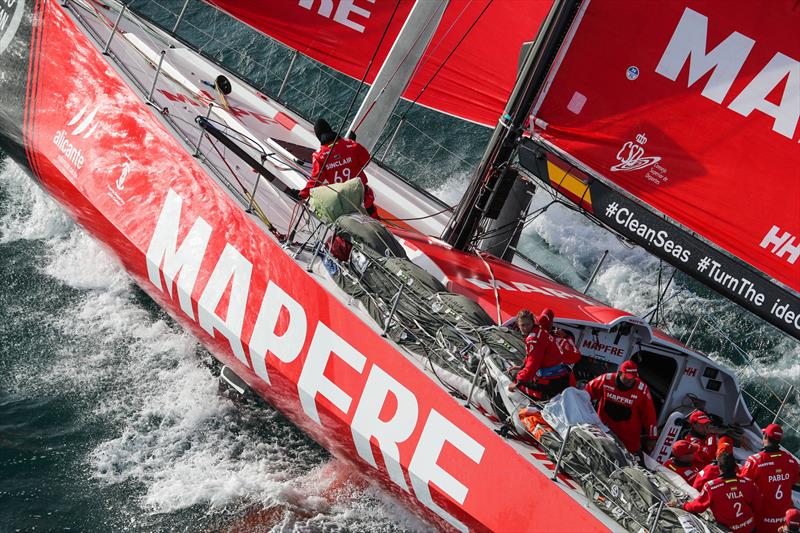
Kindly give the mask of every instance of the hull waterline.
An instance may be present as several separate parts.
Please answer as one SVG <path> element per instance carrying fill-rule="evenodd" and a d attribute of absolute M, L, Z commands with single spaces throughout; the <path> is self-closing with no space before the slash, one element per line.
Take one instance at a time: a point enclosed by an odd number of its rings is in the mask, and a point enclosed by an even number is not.
<path fill-rule="evenodd" d="M 167 130 L 55 1 L 18 1 L 24 12 L 9 44 L 0 54 L 3 72 L 11 73 L 2 82 L 2 147 L 29 170 L 72 216 L 120 260 L 138 284 L 257 392 L 333 454 L 355 464 L 403 502 L 443 529 L 575 531 L 604 530 L 606 526 L 433 380 L 420 365 L 383 338 L 301 266 L 220 187 Z"/>

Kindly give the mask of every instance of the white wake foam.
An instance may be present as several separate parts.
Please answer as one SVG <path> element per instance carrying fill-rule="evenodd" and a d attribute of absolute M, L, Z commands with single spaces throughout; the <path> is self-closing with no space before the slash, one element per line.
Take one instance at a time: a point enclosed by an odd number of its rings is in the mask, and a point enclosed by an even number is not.
<path fill-rule="evenodd" d="M 244 408 L 217 394 L 217 381 L 200 360 L 208 355 L 196 340 L 152 305 L 145 303 L 118 261 L 69 219 L 62 209 L 32 182 L 14 163 L 7 162 L 0 175 L 6 207 L 0 213 L 0 244 L 23 240 L 44 242 L 46 248 L 38 268 L 45 278 L 77 292 L 76 303 L 51 309 L 45 300 L 40 309 L 29 309 L 59 332 L 59 341 L 47 357 L 27 359 L 12 371 L 16 381 L 9 386 L 40 397 L 65 396 L 82 405 L 85 416 L 95 420 L 86 427 L 110 426 L 112 435 L 97 442 L 85 460 L 91 477 L 102 486 L 127 486 L 136 496 L 108 512 L 127 514 L 134 523 L 138 515 L 172 513 L 195 506 L 205 507 L 208 513 L 221 508 L 277 505 L 282 511 L 282 522 L 296 529 L 341 527 L 344 523 L 363 530 L 376 523 L 390 529 L 395 522 L 406 523 L 408 528 L 424 529 L 419 522 L 381 492 L 355 485 L 344 487 L 345 498 L 331 499 L 323 496 L 330 481 L 325 479 L 327 455 L 271 408 Z"/>
<path fill-rule="evenodd" d="M 0 162 L 0 188 L 7 197 L 0 215 L 0 244 L 11 242 L 22 239 L 30 240 L 51 238 L 68 232 L 74 224 L 66 214 L 17 164 L 7 158 Z"/>

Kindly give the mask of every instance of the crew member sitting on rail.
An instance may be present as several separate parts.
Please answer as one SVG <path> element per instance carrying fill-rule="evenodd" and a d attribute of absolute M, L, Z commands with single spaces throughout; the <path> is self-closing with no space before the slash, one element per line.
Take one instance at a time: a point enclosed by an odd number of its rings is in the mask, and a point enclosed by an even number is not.
<path fill-rule="evenodd" d="M 692 483 L 693 488 L 700 491 L 706 483 L 720 476 L 720 471 L 717 458 L 723 453 L 727 453 L 733 455 L 733 442 L 731 438 L 726 436 L 724 436 L 719 439 L 717 448 L 716 459 L 701 469 Z M 740 475 L 740 472 L 737 465 L 737 475 Z"/>
<path fill-rule="evenodd" d="M 642 448 L 642 435 L 645 435 L 645 450 L 648 454 L 654 448 L 657 436 L 657 420 L 654 405 L 647 385 L 638 379 L 638 368 L 635 362 L 629 360 L 622 363 L 618 372 L 604 374 L 587 383 L 585 389 L 596 403 L 599 417 L 619 439 L 628 451 L 637 455 Z"/>
<path fill-rule="evenodd" d="M 548 400 L 568 387 L 570 370 L 564 363 L 563 356 L 550 332 L 552 325 L 553 315 L 551 309 L 545 309 L 539 316 L 537 325 L 530 330 L 526 337 L 526 356 L 523 368 L 516 375 L 515 382 L 509 385 L 510 392 L 518 388 L 527 395 L 540 400 Z"/>
<path fill-rule="evenodd" d="M 690 486 L 699 472 L 694 464 L 695 458 L 696 446 L 686 440 L 678 440 L 672 446 L 672 457 L 664 463 L 664 467 L 668 468 L 682 477 Z"/>
<path fill-rule="evenodd" d="M 321 148 L 312 155 L 312 173 L 306 185 L 299 193 L 300 198 L 308 198 L 310 190 L 321 185 L 344 182 L 356 177 L 360 178 L 364 185 L 364 207 L 371 216 L 376 217 L 377 212 L 374 203 L 374 193 L 367 184 L 367 178 L 363 170 L 371 158 L 366 148 L 354 140 L 342 138 L 335 133 L 327 121 L 323 118 L 319 118 L 314 125 L 314 132 L 321 144 Z"/>
<path fill-rule="evenodd" d="M 800 473 L 800 468 L 796 459 L 789 453 L 780 449 L 780 443 L 783 436 L 783 431 L 780 425 L 774 423 L 768 425 L 763 432 L 763 450 L 749 457 L 743 466 L 741 475 L 754 481 L 763 496 L 763 502 L 756 526 L 758 533 L 776 533 L 783 522 L 787 511 L 792 508 L 792 488 L 798 480 Z"/>
<path fill-rule="evenodd" d="M 684 438 L 698 447 L 696 455 L 696 464 L 699 470 L 715 459 L 717 448 L 717 438 L 716 434 L 710 432 L 711 419 L 707 414 L 699 410 L 695 410 L 688 417 L 691 427 L 689 434 Z"/>
<path fill-rule="evenodd" d="M 794 508 L 791 508 L 785 512 L 785 523 L 778 529 L 779 533 L 800 533 L 800 511 Z"/>
<path fill-rule="evenodd" d="M 573 387 L 577 384 L 572 368 L 581 360 L 581 354 L 571 331 L 559 328 L 553 328 L 553 334 L 556 344 L 561 352 L 564 364 L 570 366 L 569 379 L 569 386 Z"/>
<path fill-rule="evenodd" d="M 701 513 L 710 508 L 715 520 L 722 525 L 733 531 L 751 532 L 755 526 L 755 517 L 761 510 L 761 494 L 755 484 L 747 478 L 738 478 L 736 474 L 736 464 L 732 455 L 728 453 L 722 453 L 718 459 L 721 475 L 706 484 L 697 498 L 684 504 L 682 508 L 687 511 L 694 513 Z M 673 501 L 668 504 L 674 508 L 678 504 Z"/>

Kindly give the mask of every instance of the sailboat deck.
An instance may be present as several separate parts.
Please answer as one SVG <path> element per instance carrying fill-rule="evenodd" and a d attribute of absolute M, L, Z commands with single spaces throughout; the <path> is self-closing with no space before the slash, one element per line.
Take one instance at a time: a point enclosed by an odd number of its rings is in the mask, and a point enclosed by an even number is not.
<path fill-rule="evenodd" d="M 93 39 L 99 51 L 107 47 L 110 62 L 138 93 L 139 97 L 152 105 L 153 114 L 164 127 L 164 135 L 171 135 L 181 140 L 187 152 L 193 154 L 206 171 L 266 235 L 273 239 L 270 224 L 280 233 L 287 234 L 300 211 L 298 205 L 218 143 L 204 134 L 196 122 L 197 117 L 203 116 L 224 131 L 281 183 L 293 188 L 301 188 L 305 183 L 310 169 L 284 148 L 288 142 L 311 151 L 318 146 L 310 124 L 304 119 L 183 46 L 180 42 L 134 17 L 120 16 L 116 30 L 112 32 L 118 12 L 104 10 L 96 4 L 71 1 L 71 14 Z M 412 186 L 377 164 L 371 164 L 365 169 L 376 196 L 376 204 L 392 218 L 409 219 L 403 226 L 426 235 L 439 235 L 450 217 L 444 204 Z M 353 314 L 378 334 L 382 329 L 362 307 L 343 291 L 330 276 L 315 252 L 312 232 L 316 224 L 300 224 L 292 243 L 284 245 L 284 251 L 306 270 L 313 280 L 350 309 Z M 519 441 L 506 439 L 506 444 L 545 475 L 550 476 L 555 467 L 544 451 Z M 447 387 L 437 381 L 431 362 L 394 343 L 393 347 L 435 384 L 447 392 Z M 578 484 L 563 476 L 556 482 L 561 489 L 583 505 L 588 507 L 589 501 Z M 222 73 L 231 81 L 232 92 L 223 99 L 214 86 L 214 79 Z M 491 430 L 501 430 L 501 424 L 472 408 L 473 417 Z M 593 513 L 610 530 L 625 530 L 619 524 L 603 513 Z M 658 340 L 667 345 L 675 343 L 657 332 Z M 698 354 L 691 354 L 696 359 L 705 359 Z M 312 244 L 301 246 L 307 239 Z"/>
<path fill-rule="evenodd" d="M 98 49 L 103 50 L 107 45 L 111 63 L 145 101 L 150 94 L 153 113 L 168 132 L 183 141 L 186 150 L 195 156 L 228 195 L 236 199 L 244 212 L 250 207 L 250 194 L 268 220 L 281 233 L 288 232 L 296 207 L 294 202 L 234 157 L 230 157 L 223 146 L 215 146 L 194 121 L 199 116 L 207 116 L 212 123 L 251 146 L 246 150 L 271 173 L 291 188 L 300 188 L 306 183 L 308 168 L 281 149 L 280 141 L 315 149 L 318 145 L 308 122 L 240 81 L 234 76 L 186 49 L 179 42 L 132 17 L 122 15 L 112 39 L 108 41 L 118 12 L 103 11 L 97 4 L 72 1 L 70 13 L 94 40 Z M 370 185 L 375 192 L 377 204 L 394 218 L 414 218 L 404 227 L 426 234 L 439 235 L 450 216 L 441 202 L 421 192 L 377 164 L 370 164 L 366 169 Z M 310 276 L 330 293 L 349 306 L 352 312 L 379 334 L 381 329 L 368 314 L 337 286 L 315 255 L 313 246 L 299 247 L 309 236 L 306 225 L 300 225 L 294 243 L 285 249 L 302 266 L 308 268 Z M 544 474 L 550 476 L 554 466 L 544 452 L 521 442 L 509 440 L 507 444 Z M 395 344 L 395 348 L 442 389 L 447 389 L 434 380 L 429 362 Z M 222 104 L 212 81 L 222 72 L 229 78 L 233 89 Z M 576 483 L 561 475 L 560 487 L 585 506 L 589 502 Z M 473 408 L 474 418 L 491 430 L 499 430 L 501 425 Z M 618 524 L 601 513 L 597 516 L 610 530 L 622 530 Z M 249 216 L 271 237 L 268 227 L 254 211 Z"/>

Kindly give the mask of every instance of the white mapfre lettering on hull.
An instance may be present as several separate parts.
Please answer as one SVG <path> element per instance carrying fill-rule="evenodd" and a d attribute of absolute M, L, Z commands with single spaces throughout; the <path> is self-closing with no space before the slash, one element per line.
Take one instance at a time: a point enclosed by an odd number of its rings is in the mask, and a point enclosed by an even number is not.
<path fill-rule="evenodd" d="M 214 268 L 198 303 L 198 322 L 214 338 L 216 330 L 227 338 L 236 357 L 247 367 L 248 364 L 241 341 L 242 331 L 249 292 L 252 270 L 252 263 L 243 257 L 237 249 L 227 243 Z M 215 313 L 226 291 L 230 287 L 227 311 L 224 319 Z"/>
<path fill-rule="evenodd" d="M 304 310 L 301 305 L 274 283 L 269 280 L 249 345 L 251 359 L 255 373 L 267 383 L 271 384 L 266 367 L 266 356 L 268 351 L 284 363 L 289 363 L 293 361 L 300 355 L 305 339 L 307 331 L 307 318 Z M 285 308 L 288 318 L 285 331 L 279 336 L 275 333 L 281 314 Z"/>
<path fill-rule="evenodd" d="M 375 364 L 369 375 L 359 404 L 355 412 L 351 426 L 353 439 L 359 456 L 374 467 L 378 468 L 371 446 L 370 440 L 373 436 L 378 442 L 385 465 L 392 481 L 407 492 L 409 491 L 400 462 L 398 443 L 406 441 L 411 435 L 417 423 L 419 410 L 417 401 L 413 393 Z M 388 420 L 381 420 L 380 415 L 390 393 L 395 398 L 396 406 L 394 415 Z"/>
<path fill-rule="evenodd" d="M 372 437 L 377 441 L 389 479 L 408 493 L 399 444 L 411 438 L 423 419 L 415 393 L 364 355 L 320 320 L 309 325 L 308 314 L 301 304 L 274 282 L 269 280 L 255 321 L 253 333 L 247 346 L 252 363 L 248 363 L 241 338 L 248 310 L 247 304 L 252 286 L 253 263 L 227 241 L 199 297 L 197 319 L 192 310 L 192 295 L 212 234 L 212 227 L 201 217 L 196 218 L 180 244 L 181 224 L 189 225 L 188 215 L 182 216 L 183 199 L 171 188 L 167 193 L 146 253 L 148 276 L 155 287 L 173 297 L 173 285 L 177 286 L 180 309 L 213 337 L 217 331 L 226 337 L 235 356 L 267 384 L 271 385 L 266 360 L 270 354 L 286 365 L 299 360 L 309 330 L 314 332 L 297 381 L 298 401 L 304 413 L 317 424 L 323 425 L 318 409 L 318 398 L 323 397 L 343 415 L 337 419 L 347 421 L 348 414 L 353 411 L 350 427 L 355 453 L 374 468 L 379 468 L 370 443 Z M 436 410 L 430 409 L 419 437 L 406 459 L 414 495 L 421 503 L 458 530 L 467 531 L 466 526 L 433 501 L 429 483 L 434 483 L 438 490 L 462 506 L 470 489 L 437 463 L 447 443 L 447 454 L 460 453 L 479 465 L 486 448 Z M 330 363 L 345 364 L 353 369 L 349 376 L 367 376 L 355 382 L 342 378 L 342 371 L 326 376 L 325 371 Z M 394 415 L 388 420 L 381 419 L 381 411 L 391 394 L 397 406 Z M 227 293 L 229 297 L 224 319 L 215 312 Z M 341 387 L 347 382 L 348 393 Z"/>
<path fill-rule="evenodd" d="M 147 269 L 150 281 L 163 292 L 161 277 L 162 272 L 169 296 L 173 298 L 173 285 L 177 280 L 177 291 L 181 308 L 188 317 L 195 319 L 192 304 L 191 296 L 211 234 L 211 226 L 199 216 L 179 246 L 177 242 L 181 218 L 182 200 L 171 188 L 168 192 L 146 254 Z"/>
<path fill-rule="evenodd" d="M 363 372 L 366 361 L 366 357 L 337 335 L 324 324 L 319 321 L 297 384 L 301 404 L 306 414 L 317 423 L 321 424 L 316 402 L 316 398 L 318 394 L 326 398 L 344 414 L 348 413 L 352 398 L 325 375 L 324 371 L 331 357 L 335 356 L 346 363 L 359 373 Z"/>
<path fill-rule="evenodd" d="M 464 532 L 468 531 L 466 525 L 456 519 L 435 503 L 430 492 L 429 482 L 433 482 L 459 504 L 463 504 L 469 489 L 436 463 L 446 442 L 449 443 L 476 463 L 480 463 L 484 450 L 482 446 L 434 409 L 432 409 L 421 435 L 409 467 L 409 473 L 416 496 L 422 503 L 457 529 Z"/>
<path fill-rule="evenodd" d="M 495 286 L 499 290 L 504 290 L 514 292 L 524 292 L 539 293 L 548 296 L 563 299 L 574 299 L 589 304 L 596 304 L 596 302 L 577 293 L 560 290 L 553 287 L 542 287 L 525 282 L 511 281 L 510 284 L 500 280 L 486 280 L 475 278 L 465 278 L 466 281 L 479 288 L 485 290 L 494 290 Z"/>

